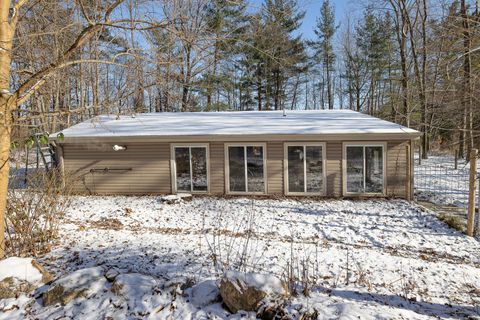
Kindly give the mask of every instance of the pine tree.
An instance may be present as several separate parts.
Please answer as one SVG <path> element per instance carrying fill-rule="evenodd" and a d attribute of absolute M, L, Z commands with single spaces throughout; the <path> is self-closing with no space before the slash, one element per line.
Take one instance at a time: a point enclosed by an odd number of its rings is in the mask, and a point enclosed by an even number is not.
<path fill-rule="evenodd" d="M 316 27 L 314 31 L 317 37 L 315 41 L 308 42 L 314 50 L 314 60 L 322 65 L 324 69 L 326 81 L 328 108 L 333 110 L 334 100 L 334 95 L 332 85 L 332 75 L 335 71 L 334 64 L 335 66 L 336 55 L 333 46 L 333 38 L 337 28 L 335 24 L 334 8 L 330 4 L 329 0 L 325 0 L 322 4 L 320 12 L 320 17 L 318 17 Z"/>

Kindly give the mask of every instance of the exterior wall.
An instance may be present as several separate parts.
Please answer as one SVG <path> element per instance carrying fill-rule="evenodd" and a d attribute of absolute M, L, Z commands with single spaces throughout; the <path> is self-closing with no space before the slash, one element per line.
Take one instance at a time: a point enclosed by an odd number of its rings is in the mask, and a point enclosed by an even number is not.
<path fill-rule="evenodd" d="M 275 195 L 284 195 L 284 184 L 283 173 L 284 151 L 282 142 L 267 142 L 267 165 L 266 163 L 267 170 L 267 190 L 268 194 Z"/>
<path fill-rule="evenodd" d="M 105 194 L 148 194 L 171 193 L 170 174 L 170 145 L 166 143 L 152 143 L 144 144 L 140 143 L 130 144 L 126 143 L 127 151 L 113 151 L 111 144 L 86 145 L 80 144 L 63 144 L 64 169 L 67 175 L 71 174 L 78 178 L 74 188 L 76 192 L 82 193 Z M 130 171 L 89 172 L 92 169 L 105 169 L 103 168 L 118 169 L 133 169 Z"/>
<path fill-rule="evenodd" d="M 392 197 L 396 197 L 407 198 L 409 192 L 408 189 L 409 184 L 408 165 L 409 160 L 408 151 L 407 151 L 411 141 L 389 141 L 387 145 L 387 196 Z"/>
<path fill-rule="evenodd" d="M 112 151 L 113 143 L 93 144 L 63 144 L 63 166 L 66 173 L 71 173 L 80 178 L 75 187 L 75 191 L 81 193 L 108 194 L 164 194 L 171 193 L 171 185 L 170 142 L 127 142 L 120 144 L 128 146 L 126 151 Z M 387 142 L 386 169 L 387 181 L 386 196 L 408 198 L 410 193 L 409 160 L 408 148 L 411 140 L 393 140 Z M 266 163 L 267 191 L 269 195 L 284 195 L 284 145 L 284 141 L 266 141 Z M 343 155 L 343 141 L 326 141 L 326 197 L 342 197 L 343 193 L 342 161 Z M 225 194 L 225 141 L 220 141 L 209 142 L 210 164 L 210 193 L 217 195 Z M 130 171 L 89 172 L 91 169 L 133 169 Z"/>
<path fill-rule="evenodd" d="M 326 167 L 327 173 L 327 197 L 340 197 L 344 194 L 342 192 L 343 185 L 342 174 L 342 141 L 338 142 L 327 142 L 326 150 L 327 152 L 327 163 Z"/>
<path fill-rule="evenodd" d="M 224 142 L 211 142 L 210 145 L 210 182 L 211 184 L 210 189 L 212 194 L 220 195 L 225 193 L 225 163 Z"/>

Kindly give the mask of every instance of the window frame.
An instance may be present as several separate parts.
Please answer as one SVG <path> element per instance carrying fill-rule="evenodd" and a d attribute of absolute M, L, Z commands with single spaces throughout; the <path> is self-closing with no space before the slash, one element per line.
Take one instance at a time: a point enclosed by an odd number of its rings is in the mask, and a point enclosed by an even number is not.
<path fill-rule="evenodd" d="M 180 144 L 171 144 L 170 147 L 171 160 L 170 158 L 171 166 L 171 184 L 172 193 L 176 194 L 180 192 L 189 192 L 181 190 L 179 192 L 177 189 L 177 170 L 175 152 L 175 148 L 189 148 L 190 158 L 190 179 L 191 177 L 190 186 L 190 193 L 195 194 L 210 194 L 210 156 L 209 143 L 182 143 Z M 191 161 L 191 148 L 200 148 L 206 148 L 206 158 L 207 180 L 207 191 L 193 190 L 192 176 L 193 176 Z"/>
<path fill-rule="evenodd" d="M 343 142 L 342 151 L 342 182 L 343 196 L 362 196 L 371 197 L 386 196 L 387 184 L 387 145 L 387 141 L 355 141 L 353 142 Z M 383 168 L 382 173 L 383 181 L 382 192 L 348 192 L 347 189 L 347 147 L 363 147 L 364 160 L 363 171 L 365 176 L 365 147 L 382 147 L 382 164 Z"/>
<path fill-rule="evenodd" d="M 299 141 L 297 142 L 285 142 L 284 145 L 284 191 L 285 195 L 290 196 L 325 196 L 327 193 L 326 186 L 327 188 L 326 178 L 327 180 L 326 163 L 326 142 L 307 142 Z M 288 169 L 288 146 L 303 146 L 305 151 L 307 146 L 318 146 L 322 147 L 322 192 L 289 192 Z M 306 158 L 304 158 L 304 178 L 305 183 L 304 190 L 306 190 Z"/>
<path fill-rule="evenodd" d="M 268 188 L 267 165 L 267 143 L 258 143 L 254 142 L 250 143 L 246 142 L 247 143 L 224 143 L 224 161 L 225 183 L 225 193 L 229 195 L 264 195 L 268 194 Z M 229 147 L 244 147 L 245 153 L 247 147 L 263 147 L 263 168 L 264 188 L 264 192 L 248 192 L 248 179 L 245 180 L 246 188 L 247 191 L 230 191 L 230 182 L 229 153 Z M 246 174 L 247 167 L 246 164 L 247 160 L 246 156 L 244 160 L 245 164 L 245 176 Z"/>

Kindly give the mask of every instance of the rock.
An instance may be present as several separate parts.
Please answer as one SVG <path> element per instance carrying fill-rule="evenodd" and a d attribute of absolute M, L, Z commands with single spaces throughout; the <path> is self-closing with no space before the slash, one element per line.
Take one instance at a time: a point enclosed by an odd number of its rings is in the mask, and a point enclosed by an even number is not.
<path fill-rule="evenodd" d="M 53 276 L 42 267 L 36 260 L 29 258 L 10 257 L 10 258 L 0 261 L 0 299 L 11 298 L 17 297 L 23 293 L 29 293 L 42 285 L 49 282 L 53 279 Z"/>
<path fill-rule="evenodd" d="M 59 303 L 65 305 L 75 298 L 83 297 L 87 297 L 104 288 L 107 280 L 104 276 L 104 271 L 102 267 L 94 267 L 78 270 L 68 275 L 53 282 L 50 286 L 50 288 L 43 293 L 43 303 L 45 307 Z"/>
<path fill-rule="evenodd" d="M 168 204 L 173 204 L 178 203 L 184 201 L 191 201 L 192 199 L 192 194 L 180 193 L 179 194 L 169 195 L 164 196 L 160 198 L 160 201 L 165 203 Z"/>
<path fill-rule="evenodd" d="M 105 275 L 106 279 L 110 282 L 113 282 L 120 273 L 118 269 L 114 268 L 112 268 L 108 270 Z"/>
<path fill-rule="evenodd" d="M 284 282 L 272 275 L 259 274 L 253 273 L 243 273 L 232 271 L 228 271 L 224 276 L 220 282 L 220 294 L 225 304 L 232 313 L 236 313 L 240 310 L 249 311 L 257 311 L 261 303 L 265 298 L 280 299 L 286 298 L 289 294 L 287 286 Z"/>
<path fill-rule="evenodd" d="M 192 302 L 195 306 L 200 307 L 204 307 L 219 301 L 219 297 L 220 293 L 218 286 L 214 280 L 207 280 L 192 286 Z"/>
<path fill-rule="evenodd" d="M 121 274 L 117 276 L 112 286 L 112 292 L 119 296 L 127 303 L 129 311 L 137 315 L 146 315 L 157 303 L 155 293 L 157 285 L 156 279 L 150 276 L 144 275 L 137 273 L 131 273 L 129 274 Z"/>
<path fill-rule="evenodd" d="M 27 293 L 32 291 L 38 287 L 28 282 L 27 281 L 12 277 L 8 277 L 0 281 L 0 299 L 16 298 L 23 293 Z"/>

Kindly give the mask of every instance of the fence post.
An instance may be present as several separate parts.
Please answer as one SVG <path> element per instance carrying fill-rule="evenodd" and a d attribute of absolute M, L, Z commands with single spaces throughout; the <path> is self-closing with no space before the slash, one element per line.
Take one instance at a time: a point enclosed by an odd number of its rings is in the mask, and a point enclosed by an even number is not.
<path fill-rule="evenodd" d="M 454 169 L 457 170 L 458 168 L 458 151 L 459 150 L 455 149 L 455 156 Z"/>
<path fill-rule="evenodd" d="M 472 149 L 470 156 L 470 168 L 469 191 L 468 209 L 467 232 L 467 236 L 473 236 L 474 229 L 475 211 L 476 207 L 475 203 L 476 197 L 476 189 L 477 183 L 476 185 L 477 173 L 477 165 L 478 149 Z"/>
<path fill-rule="evenodd" d="M 480 174 L 477 174 L 478 190 L 477 188 L 478 198 L 478 202 L 476 203 L 477 207 L 476 209 L 477 213 L 477 221 L 476 236 L 479 237 L 480 237 Z"/>
<path fill-rule="evenodd" d="M 421 145 L 419 145 L 418 148 L 419 157 L 418 158 L 418 164 L 421 165 L 422 160 Z"/>

